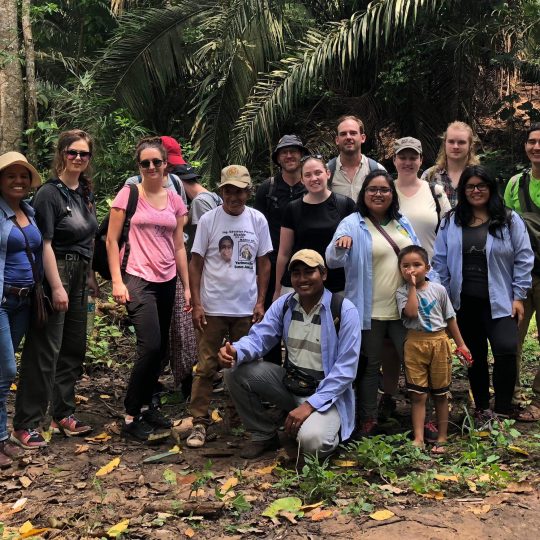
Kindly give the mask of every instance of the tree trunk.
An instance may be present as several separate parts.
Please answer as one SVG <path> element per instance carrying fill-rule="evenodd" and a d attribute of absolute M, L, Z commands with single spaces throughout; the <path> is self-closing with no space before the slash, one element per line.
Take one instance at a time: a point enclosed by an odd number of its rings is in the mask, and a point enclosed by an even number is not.
<path fill-rule="evenodd" d="M 26 94 L 27 116 L 27 128 L 33 128 L 37 120 L 37 97 L 35 67 L 35 57 L 33 35 L 30 14 L 31 0 L 22 0 L 21 18 L 24 43 L 24 47 L 26 63 Z M 28 151 L 27 156 L 30 162 L 36 162 L 37 155 L 36 152 L 36 146 L 34 137 L 31 133 L 28 137 Z"/>
<path fill-rule="evenodd" d="M 12 150 L 20 150 L 22 138 L 24 107 L 24 92 L 21 67 L 19 57 L 18 19 L 17 12 L 17 0 L 0 0 L 0 59 L 0 153 Z"/>

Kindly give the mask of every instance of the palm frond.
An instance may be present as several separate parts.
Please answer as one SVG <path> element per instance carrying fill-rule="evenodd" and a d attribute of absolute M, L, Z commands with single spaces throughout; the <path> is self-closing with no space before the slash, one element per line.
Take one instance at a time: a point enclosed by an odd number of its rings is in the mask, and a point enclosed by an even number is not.
<path fill-rule="evenodd" d="M 369 4 L 365 12 L 356 13 L 350 19 L 335 23 L 330 23 L 322 30 L 309 32 L 299 51 L 281 60 L 274 69 L 259 79 L 258 83 L 254 86 L 248 101 L 241 111 L 238 120 L 234 126 L 230 149 L 230 160 L 244 162 L 254 144 L 262 143 L 268 135 L 269 126 L 276 127 L 283 118 L 288 116 L 299 102 L 318 88 L 319 81 L 328 73 L 343 72 L 350 64 L 355 64 L 363 57 L 378 53 L 395 38 L 413 27 L 421 13 L 430 13 L 435 14 L 440 7 L 449 3 L 442 0 L 377 0 Z"/>

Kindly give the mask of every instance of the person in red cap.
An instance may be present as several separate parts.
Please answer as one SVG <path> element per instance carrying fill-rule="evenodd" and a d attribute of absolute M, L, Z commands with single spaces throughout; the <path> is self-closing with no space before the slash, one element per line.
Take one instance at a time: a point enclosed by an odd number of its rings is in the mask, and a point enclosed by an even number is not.
<path fill-rule="evenodd" d="M 172 137 L 168 136 L 161 136 L 162 143 L 167 151 L 168 159 L 168 164 L 173 166 L 184 165 L 187 163 L 183 157 L 180 143 Z M 174 170 L 170 172 L 174 172 Z"/>

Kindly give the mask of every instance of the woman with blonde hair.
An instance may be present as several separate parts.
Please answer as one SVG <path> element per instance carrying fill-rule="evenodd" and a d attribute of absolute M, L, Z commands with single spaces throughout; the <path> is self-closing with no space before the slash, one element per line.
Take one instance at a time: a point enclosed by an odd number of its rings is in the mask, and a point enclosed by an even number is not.
<path fill-rule="evenodd" d="M 70 130 L 60 134 L 52 168 L 52 178 L 38 190 L 33 200 L 37 224 L 43 237 L 43 256 L 45 276 L 45 287 L 51 299 L 53 309 L 44 328 L 31 327 L 26 339 L 21 359 L 19 382 L 15 403 L 14 430 L 10 439 L 27 450 L 46 446 L 47 443 L 37 429 L 44 421 L 50 402 L 52 417 L 51 430 L 69 436 L 87 434 L 93 427 L 75 416 L 75 385 L 81 373 L 86 351 L 86 333 L 88 288 L 98 294 L 98 287 L 91 265 L 97 222 L 89 170 L 93 147 L 92 138 L 83 130 Z"/>
<path fill-rule="evenodd" d="M 475 146 L 478 140 L 471 127 L 463 121 L 454 121 L 449 124 L 442 138 L 442 142 L 435 165 L 425 171 L 420 179 L 428 181 L 430 185 L 439 184 L 443 186 L 449 201 L 452 208 L 455 207 L 458 201 L 457 190 L 458 183 L 462 173 L 466 167 L 480 164 L 475 152 Z"/>

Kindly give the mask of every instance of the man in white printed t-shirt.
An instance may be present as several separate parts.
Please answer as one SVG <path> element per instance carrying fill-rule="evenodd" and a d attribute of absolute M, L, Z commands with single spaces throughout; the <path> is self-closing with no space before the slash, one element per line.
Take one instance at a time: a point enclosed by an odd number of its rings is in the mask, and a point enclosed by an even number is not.
<path fill-rule="evenodd" d="M 219 368 L 217 354 L 226 335 L 234 342 L 247 334 L 251 325 L 262 320 L 264 313 L 264 301 L 269 279 L 270 265 L 268 255 L 273 249 L 267 221 L 261 212 L 246 206 L 251 187 L 251 179 L 247 169 L 239 165 L 229 165 L 222 170 L 219 191 L 223 201 L 223 205 L 203 215 L 199 220 L 191 252 L 192 257 L 189 268 L 189 273 L 193 310 L 193 317 L 198 339 L 199 359 L 192 388 L 190 408 L 193 419 L 193 429 L 187 440 L 187 446 L 194 448 L 203 446 L 206 439 L 206 427 L 209 423 L 208 411 L 213 387 L 212 383 L 214 375 Z"/>

